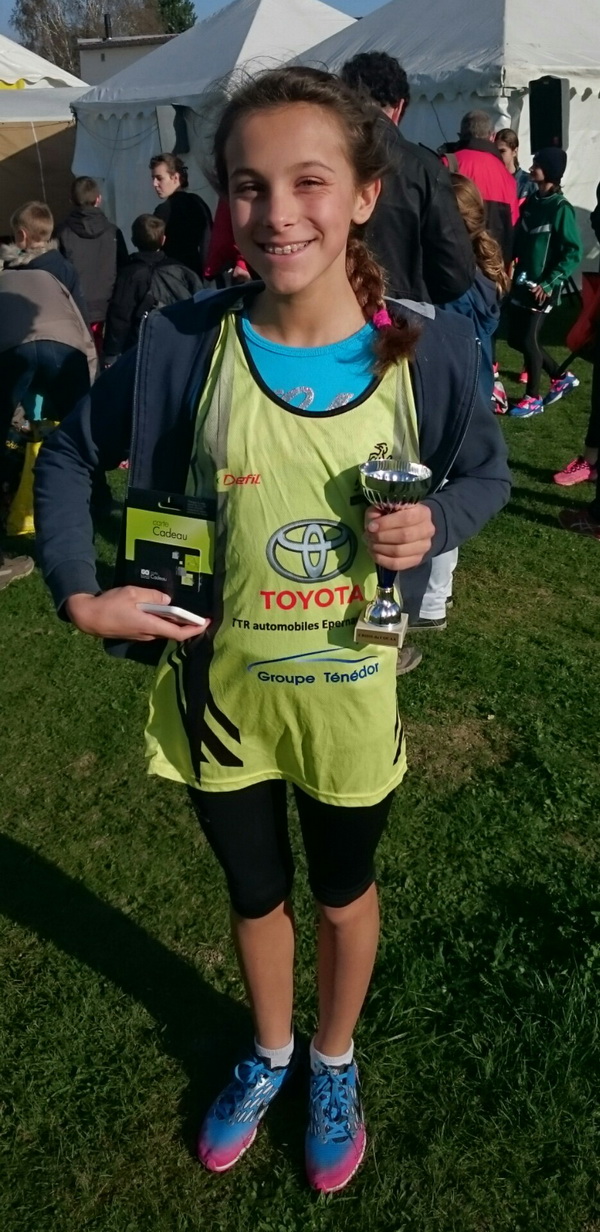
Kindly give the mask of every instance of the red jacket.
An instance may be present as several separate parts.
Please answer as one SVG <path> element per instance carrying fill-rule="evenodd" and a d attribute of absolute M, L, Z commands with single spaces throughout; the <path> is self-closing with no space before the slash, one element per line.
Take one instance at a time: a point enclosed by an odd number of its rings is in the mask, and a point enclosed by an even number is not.
<path fill-rule="evenodd" d="M 519 210 L 517 188 L 515 179 L 505 166 L 501 156 L 491 141 L 473 139 L 466 145 L 452 150 L 458 172 L 472 180 L 478 188 L 486 205 L 486 221 L 488 229 L 500 245 L 507 265 L 512 257 L 512 232 L 519 218 Z M 448 165 L 453 169 L 453 158 L 445 158 Z"/>
<path fill-rule="evenodd" d="M 204 273 L 205 280 L 213 280 L 226 270 L 236 267 L 248 268 L 234 240 L 229 204 L 224 198 L 220 198 L 216 209 Z"/>

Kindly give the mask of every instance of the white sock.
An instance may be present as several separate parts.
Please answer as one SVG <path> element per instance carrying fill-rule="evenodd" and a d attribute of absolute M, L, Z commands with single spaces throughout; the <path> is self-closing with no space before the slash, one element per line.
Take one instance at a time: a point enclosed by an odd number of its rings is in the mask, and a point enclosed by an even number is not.
<path fill-rule="evenodd" d="M 270 1049 L 260 1045 L 255 1039 L 255 1053 L 261 1058 L 269 1061 L 271 1068 L 286 1067 L 290 1062 L 294 1048 L 294 1037 L 293 1033 L 289 1044 L 277 1049 Z"/>
<path fill-rule="evenodd" d="M 318 1051 L 315 1046 L 313 1038 L 310 1045 L 310 1059 L 311 1069 L 316 1072 L 319 1064 L 338 1068 L 352 1063 L 354 1052 L 354 1041 L 352 1040 L 348 1051 L 340 1056 L 329 1056 Z"/>

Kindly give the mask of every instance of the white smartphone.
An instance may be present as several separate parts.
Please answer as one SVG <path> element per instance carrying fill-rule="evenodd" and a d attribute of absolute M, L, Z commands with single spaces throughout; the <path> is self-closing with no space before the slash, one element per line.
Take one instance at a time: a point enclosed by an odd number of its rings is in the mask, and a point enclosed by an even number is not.
<path fill-rule="evenodd" d="M 176 606 L 142 602 L 137 604 L 139 609 L 150 614 L 156 615 L 171 621 L 176 624 L 182 626 L 192 624 L 198 626 L 199 631 L 205 629 L 209 622 L 206 618 L 198 616 L 182 608 Z"/>

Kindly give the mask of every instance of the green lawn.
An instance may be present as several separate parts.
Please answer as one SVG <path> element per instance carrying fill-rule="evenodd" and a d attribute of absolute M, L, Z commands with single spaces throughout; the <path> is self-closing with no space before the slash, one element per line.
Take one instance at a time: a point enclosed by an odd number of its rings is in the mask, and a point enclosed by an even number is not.
<path fill-rule="evenodd" d="M 366 1163 L 350 1189 L 327 1200 L 312 1196 L 303 1178 L 304 1091 L 301 1087 L 274 1109 L 251 1152 L 230 1175 L 211 1177 L 193 1159 L 197 1121 L 251 1032 L 230 943 L 222 882 L 179 788 L 145 778 L 141 738 L 149 679 L 146 669 L 109 660 L 98 645 L 56 620 L 38 574 L 0 595 L 2 773 L 0 859 L 0 1022 L 1 1232 L 358 1232 L 600 1232 L 600 943 L 598 726 L 600 686 L 597 658 L 599 545 L 559 530 L 555 514 L 592 490 L 561 491 L 548 480 L 579 449 L 588 416 L 590 369 L 580 363 L 581 389 L 537 419 L 503 422 L 516 481 L 511 506 L 461 552 L 454 612 L 446 634 L 422 636 L 423 665 L 399 682 L 412 768 L 398 796 L 379 860 L 384 932 L 372 990 L 357 1036 L 370 1136 Z M 302 873 L 295 892 L 300 926 L 297 1027 L 309 1035 L 314 1021 L 312 909 Z M 100 550 L 109 561 L 119 523 L 114 517 Z M 500 359 L 514 372 L 518 359 L 501 344 Z"/>

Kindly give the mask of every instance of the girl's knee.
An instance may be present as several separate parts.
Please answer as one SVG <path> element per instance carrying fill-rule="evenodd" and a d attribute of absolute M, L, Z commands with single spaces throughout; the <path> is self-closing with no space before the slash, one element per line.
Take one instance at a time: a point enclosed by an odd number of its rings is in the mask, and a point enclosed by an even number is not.
<path fill-rule="evenodd" d="M 342 927 L 354 923 L 370 913 L 377 902 L 377 895 L 375 883 L 372 883 L 349 901 L 341 905 L 334 905 L 326 904 L 317 900 L 317 904 L 321 918 L 334 927 Z"/>

